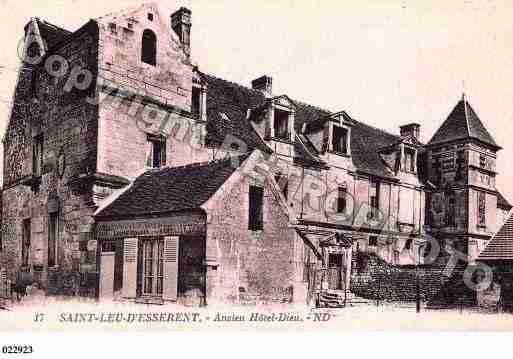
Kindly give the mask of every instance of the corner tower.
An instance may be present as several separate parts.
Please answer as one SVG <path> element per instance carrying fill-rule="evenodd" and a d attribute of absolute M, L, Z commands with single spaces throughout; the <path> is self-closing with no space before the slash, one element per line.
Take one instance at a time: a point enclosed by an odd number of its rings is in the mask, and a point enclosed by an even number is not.
<path fill-rule="evenodd" d="M 463 94 L 461 99 L 427 144 L 427 159 L 428 179 L 434 189 L 428 198 L 427 209 L 427 220 L 428 228 L 435 237 L 443 241 L 452 243 L 457 250 L 466 254 L 471 263 L 484 248 L 496 229 L 497 191 L 495 186 L 497 153 L 501 148 L 495 141 Z"/>

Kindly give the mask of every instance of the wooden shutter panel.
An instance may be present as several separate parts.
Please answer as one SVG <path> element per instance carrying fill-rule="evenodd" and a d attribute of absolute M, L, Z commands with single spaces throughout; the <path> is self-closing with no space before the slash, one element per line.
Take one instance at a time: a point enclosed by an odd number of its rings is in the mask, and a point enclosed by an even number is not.
<path fill-rule="evenodd" d="M 122 296 L 126 298 L 136 298 L 137 282 L 137 265 L 138 243 L 138 238 L 125 238 L 124 241 L 123 266 L 123 279 Z"/>
<path fill-rule="evenodd" d="M 146 157 L 146 167 L 153 167 L 153 143 L 150 141 L 147 142 Z"/>
<path fill-rule="evenodd" d="M 163 299 L 168 300 L 177 301 L 178 272 L 179 244 L 179 237 L 175 236 L 171 237 L 165 237 L 164 242 L 164 265 L 163 288 Z"/>
<path fill-rule="evenodd" d="M 161 149 L 161 166 L 166 166 L 166 159 L 167 143 L 164 139 L 162 142 Z"/>

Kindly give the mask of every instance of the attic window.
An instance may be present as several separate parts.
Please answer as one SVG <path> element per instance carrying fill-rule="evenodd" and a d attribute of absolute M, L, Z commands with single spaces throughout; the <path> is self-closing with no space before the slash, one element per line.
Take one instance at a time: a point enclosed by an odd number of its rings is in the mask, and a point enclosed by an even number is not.
<path fill-rule="evenodd" d="M 274 138 L 290 141 L 289 122 L 290 113 L 286 111 L 278 109 L 274 109 Z"/>
<path fill-rule="evenodd" d="M 148 13 L 148 19 L 149 21 L 153 21 L 154 19 L 154 15 L 152 13 Z"/>
<path fill-rule="evenodd" d="M 334 152 L 343 154 L 347 154 L 348 150 L 347 147 L 348 137 L 348 133 L 347 129 L 337 126 L 333 126 L 332 144 L 332 148 Z"/>
<path fill-rule="evenodd" d="M 405 149 L 405 172 L 415 173 L 415 150 L 409 149 Z"/>
<path fill-rule="evenodd" d="M 156 36 L 154 32 L 146 28 L 143 33 L 142 40 L 141 61 L 150 65 L 154 66 L 156 65 L 157 45 L 157 40 Z"/>

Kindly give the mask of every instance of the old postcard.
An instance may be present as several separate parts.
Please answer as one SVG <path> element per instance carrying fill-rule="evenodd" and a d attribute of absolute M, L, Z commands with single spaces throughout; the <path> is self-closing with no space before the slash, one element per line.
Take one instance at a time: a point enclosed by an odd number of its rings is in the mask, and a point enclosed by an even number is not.
<path fill-rule="evenodd" d="M 3 141 L 0 256 L 0 331 L 143 331 L 156 332 L 222 330 L 294 331 L 419 330 L 513 330 L 513 149 L 511 145 L 513 3 L 500 1 L 384 1 L 342 2 L 281 1 L 67 1 L 5 0 L 1 2 L 0 125 Z M 31 347 L 1 342 L 3 354 L 31 354 Z"/>

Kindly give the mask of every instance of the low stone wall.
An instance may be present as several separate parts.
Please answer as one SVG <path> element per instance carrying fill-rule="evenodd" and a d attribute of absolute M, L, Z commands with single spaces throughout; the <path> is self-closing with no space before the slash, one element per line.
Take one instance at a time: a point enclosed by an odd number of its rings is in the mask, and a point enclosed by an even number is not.
<path fill-rule="evenodd" d="M 433 306 L 475 305 L 475 293 L 463 284 L 463 268 L 457 267 L 450 278 L 446 277 L 442 273 L 445 267 L 444 260 L 429 266 L 419 266 L 416 270 L 415 266 L 393 266 L 373 254 L 358 252 L 353 255 L 353 263 L 357 263 L 351 274 L 351 284 L 350 289 L 353 294 L 363 298 L 388 302 L 415 302 L 417 297 L 417 290 L 421 301 Z"/>

